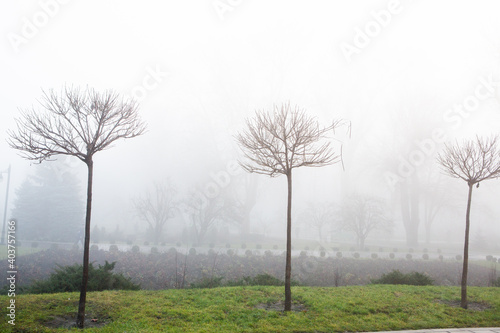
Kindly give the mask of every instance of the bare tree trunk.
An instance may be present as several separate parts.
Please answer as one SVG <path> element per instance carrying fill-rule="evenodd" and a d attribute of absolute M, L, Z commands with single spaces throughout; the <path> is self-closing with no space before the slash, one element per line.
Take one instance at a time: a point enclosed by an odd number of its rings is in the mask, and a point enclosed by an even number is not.
<path fill-rule="evenodd" d="M 469 237 L 470 224 L 470 220 L 471 200 L 472 194 L 473 184 L 469 183 L 468 186 L 469 186 L 467 206 L 466 215 L 466 223 L 465 236 L 464 249 L 463 264 L 461 284 L 461 307 L 465 309 L 468 307 L 467 300 L 467 286 L 468 264 Z"/>
<path fill-rule="evenodd" d="M 361 251 L 363 251 L 365 246 L 364 247 L 365 242 L 365 238 L 363 237 L 358 237 L 358 249 Z"/>
<path fill-rule="evenodd" d="M 78 312 L 76 324 L 78 328 L 84 328 L 85 312 L 86 296 L 88 280 L 89 260 L 90 231 L 91 214 L 92 196 L 93 170 L 93 162 L 91 156 L 86 163 L 88 167 L 87 201 L 85 227 L 84 249 L 82 282 L 81 286 Z"/>
<path fill-rule="evenodd" d="M 287 234 L 286 257 L 285 282 L 285 306 L 284 311 L 291 311 L 291 233 L 292 235 L 291 226 L 291 217 L 292 195 L 292 175 L 291 170 L 287 175 L 288 192 L 287 211 Z"/>
<path fill-rule="evenodd" d="M 408 184 L 408 180 L 401 182 L 400 186 L 401 196 L 401 208 L 402 216 L 405 228 L 406 236 L 407 246 L 414 247 L 418 245 L 418 237 L 419 215 L 418 208 L 419 210 L 418 190 L 414 189 L 416 185 L 415 183 Z"/>

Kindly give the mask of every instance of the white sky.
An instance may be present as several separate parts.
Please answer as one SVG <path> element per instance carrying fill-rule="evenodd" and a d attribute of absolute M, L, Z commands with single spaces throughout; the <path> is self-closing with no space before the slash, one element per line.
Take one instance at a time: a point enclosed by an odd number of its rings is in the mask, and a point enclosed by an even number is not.
<path fill-rule="evenodd" d="M 141 115 L 149 125 L 149 132 L 142 137 L 121 142 L 96 157 L 96 200 L 126 203 L 134 193 L 156 178 L 171 177 L 178 183 L 190 183 L 206 177 L 204 160 L 216 159 L 224 162 L 235 158 L 232 136 L 242 127 L 244 119 L 258 109 L 269 109 L 273 104 L 287 101 L 299 105 L 323 120 L 342 117 L 353 121 L 353 132 L 364 142 L 373 142 L 386 135 L 383 121 L 402 104 L 435 96 L 431 107 L 438 120 L 455 103 L 460 103 L 473 92 L 481 77 L 492 75 L 498 82 L 500 58 L 500 1 L 407 1 L 311 1 L 283 0 L 277 1 L 245 0 L 153 1 L 41 0 L 6 2 L 0 13 L 0 86 L 1 90 L 0 133 L 0 171 L 12 164 L 13 172 L 11 194 L 31 170 L 29 161 L 22 160 L 6 143 L 6 129 L 13 129 L 18 109 L 36 105 L 42 89 L 59 89 L 65 85 L 87 86 L 129 94 L 146 82 L 152 86 L 141 103 Z M 489 97 L 457 131 L 450 131 L 451 137 L 465 133 L 487 133 L 498 131 L 500 107 L 496 99 Z M 358 29 L 364 30 L 375 22 L 374 14 L 393 7 L 398 8 L 387 23 L 348 62 L 341 49 L 342 42 L 353 45 Z M 96 203 L 95 214 L 107 219 L 114 209 Z M 303 191 L 316 193 L 325 180 L 315 179 Z M 159 72 L 156 82 L 147 76 L 153 71 Z M 5 187 L 4 181 L 0 186 L 0 201 Z"/>

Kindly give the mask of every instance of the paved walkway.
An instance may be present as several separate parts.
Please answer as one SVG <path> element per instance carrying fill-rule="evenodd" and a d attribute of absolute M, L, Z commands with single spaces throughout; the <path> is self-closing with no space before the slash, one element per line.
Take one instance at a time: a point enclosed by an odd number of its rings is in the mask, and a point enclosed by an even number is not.
<path fill-rule="evenodd" d="M 403 332 L 413 333 L 500 333 L 500 327 L 493 327 L 489 328 L 460 328 L 438 329 L 428 329 L 418 330 L 400 331 L 396 331 L 376 332 L 379 333 L 393 333 L 398 332 L 405 333 Z"/>

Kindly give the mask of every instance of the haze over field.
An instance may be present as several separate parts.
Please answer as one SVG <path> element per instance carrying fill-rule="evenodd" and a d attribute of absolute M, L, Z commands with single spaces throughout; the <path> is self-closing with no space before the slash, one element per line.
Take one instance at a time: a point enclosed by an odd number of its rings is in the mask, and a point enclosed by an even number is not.
<path fill-rule="evenodd" d="M 443 175 L 434 159 L 445 142 L 500 133 L 500 4 L 495 1 L 328 1 L 258 1 L 210 0 L 190 2 L 174 1 L 70 1 L 44 0 L 6 3 L 0 15 L 2 57 L 0 83 L 2 93 L 0 119 L 0 172 L 12 167 L 7 216 L 13 216 L 17 193 L 28 176 L 50 167 L 57 174 L 72 173 L 77 179 L 82 202 L 85 198 L 85 165 L 76 159 L 58 157 L 59 162 L 45 162 L 40 166 L 23 159 L 7 144 L 7 130 L 13 130 L 21 109 L 38 108 L 43 89 L 61 91 L 65 87 L 91 87 L 101 90 L 111 89 L 139 101 L 141 118 L 149 125 L 146 135 L 122 142 L 95 156 L 93 225 L 145 238 L 147 227 L 132 204 L 157 182 L 165 182 L 174 186 L 178 207 L 163 233 L 169 240 L 180 237 L 191 221 L 182 204 L 192 199 L 236 198 L 257 182 L 255 203 L 251 208 L 248 232 L 284 238 L 286 205 L 286 179 L 247 174 L 235 165 L 241 156 L 235 137 L 256 110 L 267 110 L 287 102 L 298 106 L 327 126 L 334 119 L 348 119 L 352 127 L 338 129 L 330 138 L 339 152 L 342 145 L 343 163 L 321 168 L 300 168 L 294 173 L 294 237 L 318 239 L 317 230 L 305 221 L 304 215 L 311 203 L 336 205 L 337 209 L 353 192 L 382 198 L 394 227 L 391 232 L 375 231 L 369 235 L 384 240 L 406 240 L 398 185 L 411 180 L 420 202 L 419 243 L 426 242 L 425 216 L 432 203 L 440 205 L 429 236 L 431 242 L 462 243 L 467 187 L 463 182 Z M 474 193 L 471 239 L 495 247 L 500 236 L 499 180 L 486 182 Z M 325 240 L 356 242 L 351 232 L 325 227 Z M 216 226 L 238 234 L 242 228 L 237 218 L 224 216 Z M 0 204 L 5 201 L 6 173 L 2 173 Z"/>

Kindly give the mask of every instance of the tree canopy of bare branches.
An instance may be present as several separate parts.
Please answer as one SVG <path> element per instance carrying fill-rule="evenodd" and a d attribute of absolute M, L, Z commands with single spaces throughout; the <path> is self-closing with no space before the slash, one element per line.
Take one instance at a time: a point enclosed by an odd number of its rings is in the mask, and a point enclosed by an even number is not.
<path fill-rule="evenodd" d="M 458 142 L 453 145 L 446 145 L 444 151 L 438 155 L 437 160 L 447 175 L 464 180 L 468 186 L 468 196 L 466 214 L 466 223 L 464 247 L 463 265 L 461 285 L 461 307 L 467 309 L 467 285 L 468 263 L 470 217 L 472 194 L 473 186 L 479 187 L 479 182 L 500 177 L 500 151 L 498 143 L 498 136 L 494 136 L 487 138 L 482 138 L 477 135 L 475 140 L 464 141 L 461 145 Z"/>
<path fill-rule="evenodd" d="M 267 175 L 274 177 L 281 174 L 288 175 L 292 169 L 304 166 L 311 167 L 319 167 L 335 163 L 340 161 L 341 155 L 334 151 L 330 142 L 320 142 L 344 122 L 337 120 L 327 127 L 320 127 L 316 119 L 307 115 L 304 111 L 295 106 L 293 110 L 289 104 L 284 104 L 280 107 L 276 106 L 272 112 L 257 111 L 253 119 L 246 119 L 247 129 L 238 135 L 237 139 L 247 161 L 240 163 L 243 168 L 249 172 Z"/>
<path fill-rule="evenodd" d="M 59 95 L 53 90 L 44 93 L 40 103 L 43 110 L 39 111 L 35 109 L 21 111 L 21 117 L 16 120 L 17 130 L 8 132 L 9 137 L 8 142 L 11 148 L 18 150 L 21 156 L 27 159 L 42 162 L 58 155 L 74 156 L 84 162 L 88 168 L 87 195 L 82 283 L 77 320 L 77 326 L 83 329 L 84 325 L 86 294 L 88 278 L 91 210 L 92 194 L 93 164 L 94 154 L 110 147 L 116 140 L 132 138 L 143 134 L 147 126 L 138 118 L 138 104 L 134 101 L 125 101 L 116 93 L 111 91 L 99 92 L 89 88 L 83 90 L 65 87 Z"/>
<path fill-rule="evenodd" d="M 74 156 L 86 163 L 91 162 L 92 157 L 95 153 L 110 147 L 116 140 L 137 137 L 145 132 L 145 125 L 137 118 L 138 105 L 133 101 L 123 101 L 118 94 L 111 91 L 101 93 L 88 88 L 84 91 L 77 89 L 65 88 L 59 96 L 56 91 L 43 92 L 43 97 L 40 103 L 45 112 L 40 112 L 34 109 L 22 111 L 21 117 L 16 119 L 17 131 L 9 131 L 9 145 L 20 152 L 24 158 L 41 162 L 57 155 L 67 155 Z"/>
<path fill-rule="evenodd" d="M 331 142 L 325 141 L 329 132 L 333 134 L 335 129 L 345 123 L 340 120 L 333 121 L 329 126 L 321 127 L 316 119 L 307 115 L 305 111 L 297 107 L 292 108 L 289 102 L 275 107 L 273 111 L 269 112 L 260 111 L 256 112 L 255 117 L 246 121 L 246 129 L 236 136 L 237 140 L 246 160 L 240 161 L 241 166 L 248 172 L 267 175 L 271 177 L 286 175 L 288 188 L 287 215 L 287 237 L 285 283 L 285 311 L 291 311 L 291 215 L 292 193 L 292 169 L 302 167 L 320 167 L 336 163 L 341 161 L 341 154 L 334 151 Z"/>

